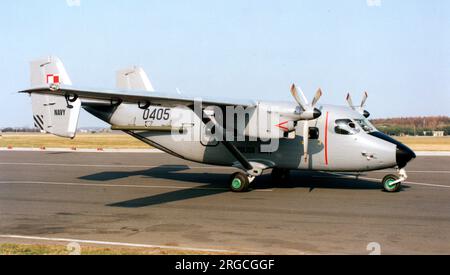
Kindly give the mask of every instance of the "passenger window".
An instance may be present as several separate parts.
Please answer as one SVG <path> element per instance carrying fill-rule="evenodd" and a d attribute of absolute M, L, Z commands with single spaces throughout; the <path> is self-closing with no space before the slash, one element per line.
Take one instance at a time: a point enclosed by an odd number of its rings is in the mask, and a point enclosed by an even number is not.
<path fill-rule="evenodd" d="M 358 133 L 359 131 L 355 124 L 352 120 L 348 119 L 339 119 L 341 120 L 336 120 L 335 124 L 336 124 L 335 128 L 335 132 L 338 134 L 345 135 L 353 135 Z"/>

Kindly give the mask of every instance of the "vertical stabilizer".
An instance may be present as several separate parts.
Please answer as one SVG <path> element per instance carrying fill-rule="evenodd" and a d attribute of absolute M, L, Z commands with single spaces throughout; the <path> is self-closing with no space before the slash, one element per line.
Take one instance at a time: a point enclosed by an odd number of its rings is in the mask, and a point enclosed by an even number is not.
<path fill-rule="evenodd" d="M 151 92 L 155 91 L 152 84 L 143 68 L 134 66 L 136 67 L 121 70 L 117 72 L 116 79 L 116 85 L 118 89 L 131 90 L 143 90 Z"/>
<path fill-rule="evenodd" d="M 42 94 L 37 91 L 31 93 L 33 117 L 34 125 L 43 132 L 50 133 L 61 137 L 74 138 L 76 134 L 81 106 L 81 100 L 75 95 L 63 95 L 56 90 L 54 94 Z M 73 85 L 61 61 L 58 57 L 50 57 L 37 60 L 31 62 L 31 84 L 33 88 L 44 87 L 48 87 L 54 85 Z"/>
<path fill-rule="evenodd" d="M 30 63 L 31 81 L 31 87 L 37 87 L 48 86 L 53 84 L 57 84 L 72 85 L 72 82 L 63 64 L 59 58 L 54 56 L 49 57 L 33 61 Z"/>

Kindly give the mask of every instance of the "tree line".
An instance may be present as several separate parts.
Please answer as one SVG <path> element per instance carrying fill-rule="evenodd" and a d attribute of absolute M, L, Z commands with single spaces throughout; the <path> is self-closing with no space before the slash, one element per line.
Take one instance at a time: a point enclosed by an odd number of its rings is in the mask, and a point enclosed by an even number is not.
<path fill-rule="evenodd" d="M 450 117 L 446 116 L 431 116 L 427 117 L 402 117 L 398 118 L 378 119 L 374 119 L 370 121 L 381 131 L 387 134 L 392 135 L 428 136 L 433 134 L 433 131 L 443 131 L 445 135 L 450 135 Z"/>
<path fill-rule="evenodd" d="M 432 131 L 443 131 L 445 135 L 450 135 L 450 117 L 446 116 L 431 116 L 427 117 L 402 117 L 398 118 L 376 119 L 370 121 L 381 131 L 389 135 L 399 136 L 400 135 L 409 135 L 416 136 L 432 135 Z M 0 130 L 5 133 L 29 133 L 40 132 L 37 128 L 19 127 L 7 127 Z"/>

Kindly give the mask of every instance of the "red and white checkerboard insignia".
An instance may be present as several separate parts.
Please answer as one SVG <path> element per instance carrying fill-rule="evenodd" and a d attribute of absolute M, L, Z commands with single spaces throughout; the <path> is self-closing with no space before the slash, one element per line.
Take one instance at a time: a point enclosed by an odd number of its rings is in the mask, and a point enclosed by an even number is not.
<path fill-rule="evenodd" d="M 46 78 L 47 84 L 60 84 L 60 79 L 59 75 L 51 74 L 47 74 Z"/>

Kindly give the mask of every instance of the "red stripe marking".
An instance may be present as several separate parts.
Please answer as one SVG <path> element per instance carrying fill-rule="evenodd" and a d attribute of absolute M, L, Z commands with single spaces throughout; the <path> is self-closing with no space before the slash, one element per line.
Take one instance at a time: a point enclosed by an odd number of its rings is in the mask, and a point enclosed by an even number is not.
<path fill-rule="evenodd" d="M 328 126 L 329 116 L 329 112 L 327 112 L 326 117 L 325 134 L 325 164 L 327 165 L 329 164 L 328 159 Z"/>
<path fill-rule="evenodd" d="M 283 122 L 274 126 L 278 127 L 286 132 L 290 130 L 286 127 L 282 125 L 286 125 L 289 121 L 285 121 L 287 122 Z"/>

